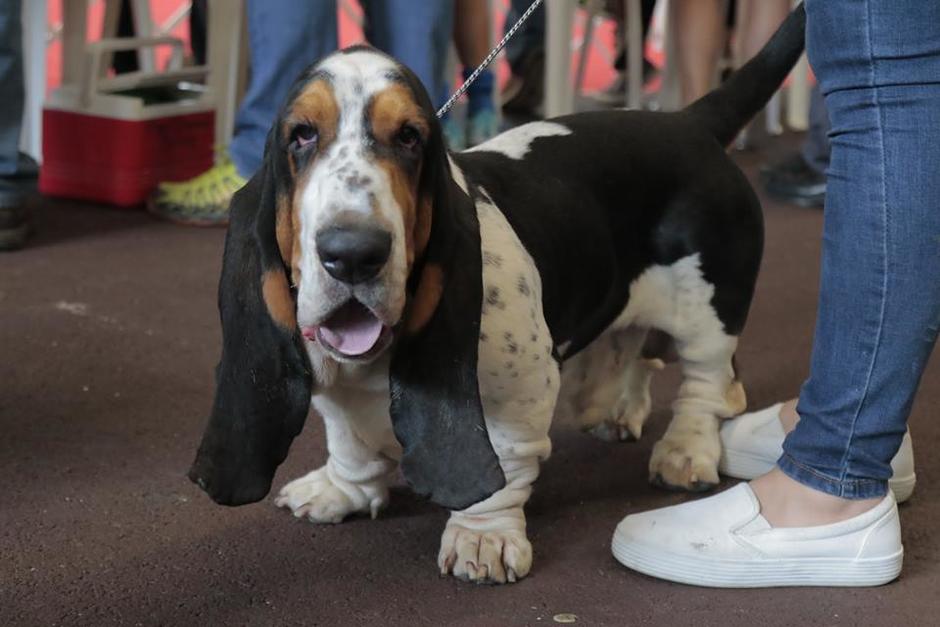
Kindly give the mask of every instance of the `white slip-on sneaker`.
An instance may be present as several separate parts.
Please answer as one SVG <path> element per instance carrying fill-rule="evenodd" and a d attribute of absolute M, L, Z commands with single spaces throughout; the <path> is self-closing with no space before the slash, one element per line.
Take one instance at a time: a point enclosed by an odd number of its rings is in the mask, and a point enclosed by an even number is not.
<path fill-rule="evenodd" d="M 654 577 L 697 586 L 739 588 L 794 586 L 874 586 L 891 582 L 901 571 L 903 555 L 897 506 L 891 493 L 871 510 L 845 521 L 823 526 L 796 528 L 773 528 L 760 513 L 759 502 L 748 484 L 740 484 L 714 496 L 626 517 L 618 525 L 612 540 L 612 553 L 618 561 L 629 568 Z"/>
<path fill-rule="evenodd" d="M 743 414 L 735 418 L 724 421 L 720 430 L 722 452 L 719 464 L 719 472 L 727 477 L 750 480 L 767 473 L 773 468 L 783 452 L 782 448 L 785 435 L 779 416 L 783 403 L 778 403 L 762 410 Z M 899 504 L 909 499 L 915 487 L 914 457 L 911 437 L 908 431 L 904 436 L 900 449 L 891 462 L 893 474 L 888 484 Z"/>

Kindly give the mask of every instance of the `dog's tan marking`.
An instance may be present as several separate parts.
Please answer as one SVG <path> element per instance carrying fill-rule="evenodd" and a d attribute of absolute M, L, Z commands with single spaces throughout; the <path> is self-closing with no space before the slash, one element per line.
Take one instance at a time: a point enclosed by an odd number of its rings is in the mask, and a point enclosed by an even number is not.
<path fill-rule="evenodd" d="M 324 153 L 337 136 L 340 117 L 340 108 L 330 83 L 323 79 L 315 79 L 305 86 L 291 104 L 281 130 L 284 145 L 290 144 L 290 133 L 297 124 L 309 124 L 315 128 L 318 135 L 316 153 L 303 172 L 298 172 L 293 152 L 288 151 L 288 161 L 291 172 L 291 178 L 295 180 L 294 193 L 290 208 L 286 207 L 287 199 L 278 199 L 276 230 L 278 244 L 283 260 L 291 269 L 291 279 L 296 285 L 300 280 L 300 261 L 302 254 L 299 226 L 300 199 L 297 194 L 304 189 L 319 155 Z"/>
<path fill-rule="evenodd" d="M 275 226 L 276 238 L 280 254 L 283 262 L 289 266 L 292 264 L 292 250 L 294 246 L 294 216 L 289 198 L 285 194 L 277 194 L 276 209 L 276 222 Z"/>
<path fill-rule="evenodd" d="M 407 265 L 410 270 L 414 260 L 420 256 L 426 246 L 430 231 L 430 199 L 418 201 L 418 184 L 422 170 L 420 163 L 417 168 L 407 168 L 400 162 L 393 159 L 381 158 L 377 164 L 387 174 L 393 195 L 403 215 Z M 430 132 L 426 114 L 405 86 L 394 84 L 374 95 L 369 111 L 372 134 L 380 144 L 393 145 L 402 129 L 406 124 L 415 129 L 424 142 Z"/>
<path fill-rule="evenodd" d="M 433 207 L 432 191 L 427 191 L 421 195 L 417 205 L 413 239 L 413 254 L 415 258 L 420 258 L 427 246 L 430 236 L 432 223 Z"/>
<path fill-rule="evenodd" d="M 444 275 L 442 267 L 435 263 L 427 263 L 424 268 L 411 306 L 406 326 L 406 332 L 410 334 L 418 333 L 427 325 L 437 308 L 443 291 L 444 283 Z"/>
<path fill-rule="evenodd" d="M 409 124 L 416 129 L 423 139 L 428 137 L 429 127 L 425 112 L 415 100 L 409 89 L 400 84 L 393 84 L 375 95 L 372 100 L 369 113 L 373 136 L 379 141 L 385 143 L 391 143 L 404 124 Z"/>
<path fill-rule="evenodd" d="M 331 86 L 326 80 L 316 79 L 307 85 L 303 89 L 291 104 L 282 129 L 284 144 L 290 141 L 289 135 L 294 126 L 299 123 L 306 123 L 315 127 L 318 133 L 318 152 L 323 152 L 336 137 L 340 115 L 340 108 Z"/>
<path fill-rule="evenodd" d="M 392 160 L 384 159 L 378 161 L 376 165 L 385 172 L 396 204 L 401 212 L 404 228 L 407 266 L 410 270 L 415 258 L 415 229 L 417 221 L 417 184 L 401 166 Z"/>
<path fill-rule="evenodd" d="M 286 275 L 281 269 L 266 270 L 262 277 L 262 295 L 269 314 L 274 321 L 284 329 L 293 330 L 296 326 L 296 317 L 294 303 L 289 291 Z"/>

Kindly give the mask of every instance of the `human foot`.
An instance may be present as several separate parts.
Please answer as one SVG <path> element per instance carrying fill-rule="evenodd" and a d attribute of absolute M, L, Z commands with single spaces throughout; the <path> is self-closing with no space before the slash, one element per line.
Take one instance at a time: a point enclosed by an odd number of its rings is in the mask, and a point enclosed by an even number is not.
<path fill-rule="evenodd" d="M 797 400 L 793 399 L 784 403 L 779 403 L 758 411 L 746 413 L 723 422 L 720 432 L 722 450 L 719 468 L 721 474 L 734 478 L 751 480 L 770 472 L 783 452 L 782 446 L 786 434 L 793 430 L 799 419 L 796 409 Z M 906 432 L 899 450 L 891 462 L 893 473 L 889 485 L 898 503 L 903 503 L 911 497 L 916 483 L 912 442 L 910 434 Z"/>
<path fill-rule="evenodd" d="M 740 484 L 715 496 L 657 510 L 628 516 L 618 525 L 612 540 L 612 551 L 616 559 L 629 568 L 654 577 L 699 586 L 739 588 L 793 586 L 874 586 L 892 581 L 900 573 L 903 557 L 897 506 L 890 494 L 862 513 L 832 524 L 794 528 L 772 526 L 762 512 L 760 502 L 749 484 Z"/>
<path fill-rule="evenodd" d="M 778 468 L 774 468 L 768 473 L 751 481 L 749 485 L 760 503 L 760 513 L 773 528 L 809 527 L 827 525 L 841 522 L 860 515 L 874 508 L 882 501 L 883 497 L 867 499 L 847 499 L 831 495 L 809 487 L 791 478 Z"/>

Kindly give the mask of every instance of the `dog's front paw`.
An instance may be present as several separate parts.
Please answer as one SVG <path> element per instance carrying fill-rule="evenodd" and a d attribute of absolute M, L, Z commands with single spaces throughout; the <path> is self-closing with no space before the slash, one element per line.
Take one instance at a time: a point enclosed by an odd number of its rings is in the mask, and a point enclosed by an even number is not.
<path fill-rule="evenodd" d="M 479 583 L 500 583 L 514 582 L 528 574 L 532 561 L 532 547 L 523 530 L 512 529 L 504 530 L 477 531 L 456 523 L 449 522 L 443 533 L 438 561 L 442 574 L 452 574 L 459 578 Z"/>
<path fill-rule="evenodd" d="M 717 430 L 698 429 L 694 430 L 678 429 L 670 429 L 654 447 L 650 462 L 650 481 L 659 487 L 700 492 L 711 489 L 719 484 L 718 465 L 721 450 Z"/>
<path fill-rule="evenodd" d="M 331 478 L 327 465 L 316 470 L 285 485 L 275 500 L 275 506 L 289 508 L 297 518 L 305 517 L 313 523 L 338 523 L 351 513 L 368 512 L 374 519 L 380 509 L 388 503 L 388 491 L 384 486 L 367 488 L 344 481 L 341 487 L 338 483 L 342 480 Z"/>

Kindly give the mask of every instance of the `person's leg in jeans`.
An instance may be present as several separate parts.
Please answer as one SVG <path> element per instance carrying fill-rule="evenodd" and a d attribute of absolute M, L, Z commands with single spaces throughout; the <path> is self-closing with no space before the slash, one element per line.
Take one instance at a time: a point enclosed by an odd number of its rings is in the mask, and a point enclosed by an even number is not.
<path fill-rule="evenodd" d="M 25 93 L 23 72 L 22 47 L 21 0 L 1 0 L 0 5 L 0 87 L 2 94 L 0 101 L 0 177 L 16 173 L 19 157 L 19 144 L 23 117 Z"/>
<path fill-rule="evenodd" d="M 532 116 L 544 97 L 544 75 L 546 12 L 543 4 L 536 9 L 522 25 L 505 47 L 505 54 L 511 70 L 511 77 L 502 91 L 503 109 L 508 112 L 528 115 Z M 507 12 L 504 27 L 504 33 L 508 31 L 520 18 L 531 5 L 531 0 L 511 0 L 510 8 Z"/>
<path fill-rule="evenodd" d="M 528 54 L 534 52 L 544 52 L 545 41 L 546 15 L 544 6 L 539 6 L 529 17 L 517 31 L 513 38 L 509 40 L 505 48 L 506 59 L 513 74 L 520 74 L 523 68 L 522 63 Z M 531 5 L 531 0 L 511 0 L 509 9 L 506 14 L 504 24 L 504 33 L 508 31 L 521 17 Z"/>
<path fill-rule="evenodd" d="M 206 173 L 186 182 L 161 184 L 150 204 L 150 211 L 175 221 L 200 225 L 226 223 L 229 199 L 260 166 L 267 133 L 292 84 L 306 67 L 337 48 L 337 31 L 336 0 L 249 0 L 246 5 L 250 61 L 248 88 L 235 116 L 233 138 L 228 149 L 228 156 Z"/>
<path fill-rule="evenodd" d="M 819 307 L 810 376 L 802 389 L 797 410 L 802 420 L 786 439 L 779 475 L 847 501 L 883 497 L 891 471 L 889 461 L 900 446 L 917 386 L 940 329 L 940 259 L 937 236 L 940 231 L 940 57 L 940 6 L 909 0 L 876 0 L 860 3 L 815 0 L 808 4 L 808 50 L 825 96 L 832 126 Z"/>
<path fill-rule="evenodd" d="M 24 111 L 25 89 L 24 85 L 21 10 L 21 0 L 0 0 L 0 251 L 17 249 L 25 242 L 29 229 L 26 212 L 26 195 L 33 187 L 36 171 L 35 162 L 18 152 Z"/>
<path fill-rule="evenodd" d="M 703 585 L 782 585 L 786 584 L 865 585 L 888 582 L 899 573 L 902 554 L 899 521 L 893 497 L 887 495 L 891 459 L 899 449 L 917 386 L 940 329 L 940 176 L 940 5 L 912 0 L 808 0 L 807 49 L 824 94 L 832 126 L 832 147 L 826 203 L 819 308 L 810 375 L 800 394 L 799 421 L 784 443 L 784 453 L 775 469 L 760 478 L 704 500 L 625 518 L 615 534 L 614 553 L 626 565 L 661 576 Z"/>
<path fill-rule="evenodd" d="M 444 76 L 453 28 L 453 1 L 401 0 L 363 0 L 363 7 L 366 15 L 365 36 L 370 43 L 410 68 L 424 84 L 436 106 L 442 105 Z"/>
<path fill-rule="evenodd" d="M 491 66 L 480 71 L 474 82 L 470 84 L 466 92 L 466 125 L 460 126 L 447 113 L 443 118 L 445 136 L 451 149 L 458 150 L 484 142 L 497 134 L 499 129 L 499 118 L 496 110 L 495 95 L 496 71 Z M 492 13 L 489 0 L 456 0 L 455 9 L 453 38 L 462 72 L 462 81 L 466 81 L 478 68 L 492 48 Z M 449 98 L 451 89 L 445 80 L 443 98 Z"/>
<path fill-rule="evenodd" d="M 234 121 L 234 134 L 229 151 L 239 175 L 245 178 L 250 177 L 261 164 L 265 139 L 279 107 L 283 104 L 289 88 L 305 68 L 323 56 L 337 49 L 337 13 L 336 0 L 306 0 L 302 3 L 291 0 L 249 0 L 247 4 L 247 18 L 250 52 L 250 82 Z"/>

